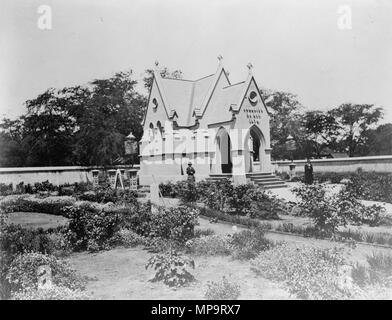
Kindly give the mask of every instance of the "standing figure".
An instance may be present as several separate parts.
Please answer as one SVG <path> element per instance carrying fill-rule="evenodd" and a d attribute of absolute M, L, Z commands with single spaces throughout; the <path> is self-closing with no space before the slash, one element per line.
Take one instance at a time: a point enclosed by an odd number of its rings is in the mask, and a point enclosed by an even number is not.
<path fill-rule="evenodd" d="M 190 182 L 194 183 L 195 181 L 195 176 L 194 178 L 195 170 L 192 166 L 192 164 L 193 163 L 189 162 L 187 167 L 186 172 L 188 176 L 187 181 Z"/>
<path fill-rule="evenodd" d="M 305 184 L 313 184 L 313 167 L 311 163 L 309 158 L 307 158 L 307 161 L 305 165 Z"/>

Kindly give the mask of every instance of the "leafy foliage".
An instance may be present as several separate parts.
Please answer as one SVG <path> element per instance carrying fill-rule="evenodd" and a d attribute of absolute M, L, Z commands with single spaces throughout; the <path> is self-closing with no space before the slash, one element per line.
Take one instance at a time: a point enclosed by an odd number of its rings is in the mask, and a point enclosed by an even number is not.
<path fill-rule="evenodd" d="M 322 249 L 314 247 L 299 247 L 295 248 L 283 244 L 268 250 L 260 253 L 258 257 L 251 261 L 253 271 L 257 274 L 272 280 L 283 282 L 288 289 L 290 293 L 301 299 L 322 300 L 337 300 L 353 298 L 358 294 L 359 288 L 350 282 L 349 276 L 345 270 L 346 263 L 343 257 L 343 254 L 339 248 L 329 249 Z"/>
<path fill-rule="evenodd" d="M 246 230 L 236 233 L 234 233 L 230 241 L 231 249 L 233 258 L 243 260 L 247 260 L 255 258 L 261 251 L 264 251 L 273 247 L 274 243 L 264 237 L 265 231 L 261 226 L 253 230 Z"/>
<path fill-rule="evenodd" d="M 85 281 L 81 277 L 77 275 L 73 269 L 71 269 L 67 263 L 52 256 L 39 253 L 24 253 L 26 254 L 19 255 L 14 259 L 10 265 L 7 275 L 7 279 L 11 285 L 14 292 L 30 288 L 37 289 L 38 279 L 37 270 L 39 266 L 45 265 L 50 267 L 52 271 L 52 282 L 56 285 L 68 288 L 73 290 L 84 289 L 85 285 Z"/>
<path fill-rule="evenodd" d="M 107 249 L 111 247 L 111 240 L 119 230 L 121 225 L 121 218 L 119 214 L 110 209 L 110 207 L 100 207 L 87 203 L 80 203 L 82 204 L 66 207 L 62 210 L 64 214 L 69 220 L 69 224 L 66 236 L 67 239 L 75 250 L 82 250 L 97 251 L 103 249 Z"/>
<path fill-rule="evenodd" d="M 221 281 L 217 282 L 212 281 L 207 283 L 207 289 L 205 294 L 205 298 L 209 300 L 237 300 L 240 295 L 240 288 L 239 284 L 234 282 L 230 282 L 227 277 L 223 276 Z"/>
<path fill-rule="evenodd" d="M 181 287 L 186 285 L 194 281 L 195 279 L 193 275 L 190 271 L 190 269 L 194 269 L 195 265 L 193 260 L 174 251 L 173 252 L 160 254 L 155 255 L 150 258 L 145 269 L 152 268 L 156 271 L 155 277 L 150 281 L 154 282 L 161 281 L 170 287 Z"/>
<path fill-rule="evenodd" d="M 188 240 L 194 237 L 194 228 L 197 223 L 198 214 L 198 210 L 188 207 L 182 206 L 177 207 L 167 208 L 160 207 L 156 213 L 151 215 L 150 230 L 149 237 L 157 237 L 169 239 L 175 242 L 184 243 Z"/>

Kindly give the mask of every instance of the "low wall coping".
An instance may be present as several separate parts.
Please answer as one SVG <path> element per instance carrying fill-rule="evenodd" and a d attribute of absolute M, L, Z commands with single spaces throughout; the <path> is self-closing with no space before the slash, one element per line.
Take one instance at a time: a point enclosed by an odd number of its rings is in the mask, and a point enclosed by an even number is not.
<path fill-rule="evenodd" d="M 0 168 L 0 174 L 19 173 L 45 172 L 49 172 L 70 171 L 80 171 L 101 170 L 105 167 L 89 166 L 52 166 L 50 167 L 14 167 Z M 133 171 L 136 171 L 140 169 L 140 165 L 134 165 L 131 169 L 130 166 L 120 166 L 110 167 L 106 169 L 113 169 L 111 168 L 120 169 L 125 169 Z"/>
<path fill-rule="evenodd" d="M 357 157 L 339 158 L 319 159 L 311 159 L 312 164 L 313 163 L 330 162 L 340 162 L 361 161 L 365 161 L 384 160 L 388 160 L 392 161 L 392 155 L 388 155 L 386 156 L 377 156 Z M 276 161 L 273 161 L 270 163 L 275 164 L 284 164 L 288 165 L 292 161 L 290 160 L 280 160 Z M 301 160 L 294 160 L 294 163 L 306 163 L 307 159 L 303 159 Z"/>

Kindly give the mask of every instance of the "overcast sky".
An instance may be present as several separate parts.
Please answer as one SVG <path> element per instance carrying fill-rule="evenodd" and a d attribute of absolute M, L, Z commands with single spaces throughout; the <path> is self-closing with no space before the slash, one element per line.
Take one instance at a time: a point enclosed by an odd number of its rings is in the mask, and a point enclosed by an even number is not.
<path fill-rule="evenodd" d="M 251 61 L 256 80 L 261 87 L 289 91 L 298 95 L 301 102 L 309 109 L 324 109 L 336 106 L 344 102 L 369 103 L 383 106 L 387 111 L 386 120 L 392 123 L 392 0 L 358 0 L 354 1 L 326 0 L 207 0 L 129 0 L 125 1 L 77 0 L 0 0 L 0 116 L 16 117 L 26 111 L 23 102 L 52 87 L 59 88 L 88 82 L 96 78 L 110 77 L 116 71 L 133 69 L 135 77 L 140 80 L 144 69 L 153 67 L 155 59 L 171 69 L 181 69 L 186 78 L 195 79 L 215 72 L 217 65 L 217 55 L 222 54 L 224 66 L 229 70 L 232 82 L 244 80 L 247 74 L 246 64 Z M 52 10 L 52 30 L 40 30 L 36 24 L 40 15 L 36 11 L 40 5 L 49 5 Z M 342 5 L 349 5 L 352 13 L 352 28 L 343 30 L 338 27 L 338 8 Z"/>

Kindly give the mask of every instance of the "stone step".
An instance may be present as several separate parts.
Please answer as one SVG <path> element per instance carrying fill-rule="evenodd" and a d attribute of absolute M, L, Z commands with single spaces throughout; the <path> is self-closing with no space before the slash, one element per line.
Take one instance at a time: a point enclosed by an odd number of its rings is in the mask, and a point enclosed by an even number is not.
<path fill-rule="evenodd" d="M 270 189 L 283 188 L 287 187 L 287 185 L 283 183 L 284 184 L 274 185 L 268 185 L 266 186 L 267 185 L 260 186 L 266 189 Z"/>
<path fill-rule="evenodd" d="M 281 179 L 275 176 L 272 176 L 268 177 L 259 177 L 255 178 L 251 177 L 250 179 L 253 181 L 272 181 L 276 180 L 277 181 L 281 181 Z"/>
<path fill-rule="evenodd" d="M 284 182 L 280 181 L 271 181 L 265 182 L 259 181 L 254 183 L 257 183 L 255 184 L 264 185 L 273 185 L 284 184 Z"/>
<path fill-rule="evenodd" d="M 247 173 L 246 176 L 250 178 L 251 177 L 266 176 L 274 176 L 272 175 L 274 174 L 270 173 L 255 172 L 251 173 Z"/>

